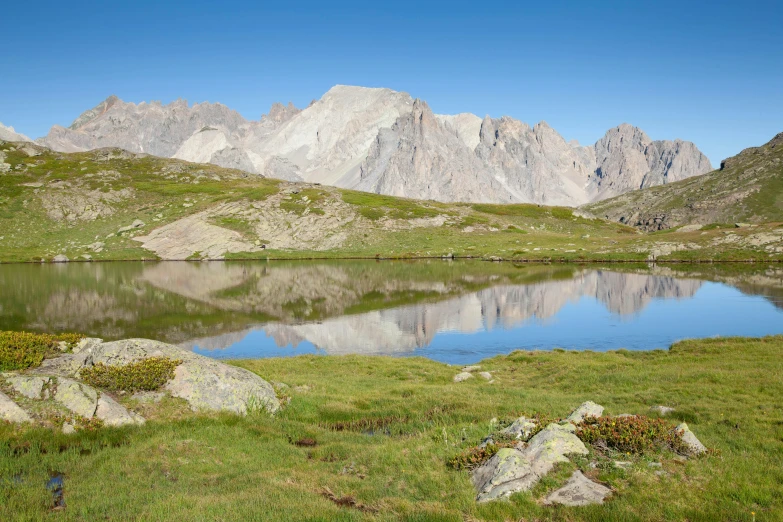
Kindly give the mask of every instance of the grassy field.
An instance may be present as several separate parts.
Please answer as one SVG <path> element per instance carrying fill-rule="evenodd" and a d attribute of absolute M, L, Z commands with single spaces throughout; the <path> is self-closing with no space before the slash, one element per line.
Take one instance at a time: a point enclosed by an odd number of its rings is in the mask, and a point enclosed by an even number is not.
<path fill-rule="evenodd" d="M 494 383 L 477 378 L 457 384 L 451 379 L 460 369 L 418 358 L 308 356 L 235 362 L 271 381 L 289 385 L 279 390 L 291 400 L 277 416 L 194 416 L 172 399 L 162 404 L 163 412 L 139 429 L 101 429 L 68 436 L 40 429 L 26 430 L 0 424 L 0 520 L 366 520 L 455 521 L 610 520 L 767 521 L 783 519 L 783 336 L 760 339 L 722 339 L 682 342 L 663 352 L 518 352 L 482 361 L 482 369 L 493 372 Z M 670 453 L 635 455 L 595 452 L 560 467 L 529 493 L 513 495 L 510 500 L 476 505 L 468 473 L 448 468 L 447 460 L 481 441 L 486 434 L 523 413 L 563 417 L 586 399 L 605 405 L 608 414 L 652 414 L 649 407 L 660 404 L 677 408 L 667 422 L 687 421 L 694 433 L 713 451 L 708 456 L 681 461 Z M 539 499 L 561 484 L 576 467 L 614 488 L 614 497 L 606 505 L 582 508 L 544 507 Z M 64 474 L 65 509 L 51 511 L 52 497 L 44 486 L 54 472 Z M 633 461 L 629 469 L 615 468 L 611 460 Z M 662 462 L 665 474 L 658 474 L 647 463 Z"/>
<path fill-rule="evenodd" d="M 162 158 L 136 156 L 119 150 L 64 154 L 39 149 L 30 154 L 23 147 L 3 142 L 0 149 L 11 170 L 0 176 L 0 262 L 36 262 L 64 254 L 71 260 L 134 260 L 159 258 L 134 238 L 195 215 L 209 226 L 224 228 L 225 234 L 235 233 L 249 246 L 272 243 L 265 251 L 234 249 L 223 254 L 229 259 L 410 258 L 453 256 L 541 261 L 670 261 L 783 260 L 783 229 L 777 220 L 746 228 L 724 228 L 712 225 L 700 231 L 642 234 L 633 228 L 605 220 L 588 218 L 570 208 L 529 205 L 450 204 L 414 200 L 266 179 L 229 169 Z M 318 244 L 318 234 L 310 241 L 299 241 L 284 247 L 276 245 L 268 230 L 285 221 L 291 236 L 313 230 L 344 237 L 336 243 Z M 138 219 L 145 224 L 141 228 L 121 231 Z M 204 257 L 196 246 L 189 260 Z"/>

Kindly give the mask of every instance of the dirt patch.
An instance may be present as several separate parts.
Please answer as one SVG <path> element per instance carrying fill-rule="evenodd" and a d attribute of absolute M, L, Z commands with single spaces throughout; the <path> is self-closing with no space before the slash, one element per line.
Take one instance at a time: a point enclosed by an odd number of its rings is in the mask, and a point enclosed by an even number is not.
<path fill-rule="evenodd" d="M 339 496 L 335 494 L 327 487 L 323 487 L 320 493 L 324 497 L 341 507 L 346 507 L 358 510 L 367 513 L 377 513 L 378 509 L 359 502 L 352 496 L 347 495 Z"/>

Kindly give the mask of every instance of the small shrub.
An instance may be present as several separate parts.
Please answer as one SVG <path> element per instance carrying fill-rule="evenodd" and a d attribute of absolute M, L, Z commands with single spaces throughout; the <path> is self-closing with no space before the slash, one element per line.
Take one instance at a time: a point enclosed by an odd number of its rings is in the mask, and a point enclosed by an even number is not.
<path fill-rule="evenodd" d="M 483 447 L 479 446 L 470 447 L 450 458 L 447 462 L 448 467 L 457 470 L 465 469 L 470 470 L 477 468 L 497 453 L 500 449 L 505 448 L 513 447 L 518 443 L 513 440 L 499 440 L 488 443 Z"/>
<path fill-rule="evenodd" d="M 650 451 L 666 449 L 680 453 L 687 452 L 682 439 L 669 424 L 662 419 L 655 419 L 643 416 L 633 416 L 629 417 L 588 417 L 578 426 L 576 434 L 582 441 L 599 447 L 603 446 L 619 451 L 641 454 Z"/>
<path fill-rule="evenodd" d="M 51 334 L 41 334 L 26 332 L 0 331 L 0 371 L 21 370 L 39 366 L 46 356 L 60 353 L 58 345 L 61 341 L 66 343 L 67 348 L 72 349 L 84 336 L 78 334 L 68 333 L 55 335 Z"/>
<path fill-rule="evenodd" d="M 145 391 L 153 391 L 157 390 L 174 377 L 174 370 L 183 361 L 160 357 L 152 357 L 137 362 L 124 365 L 106 365 L 99 363 L 91 367 L 82 370 L 80 376 L 83 381 L 93 386 L 111 391 L 124 391 L 128 392 Z"/>

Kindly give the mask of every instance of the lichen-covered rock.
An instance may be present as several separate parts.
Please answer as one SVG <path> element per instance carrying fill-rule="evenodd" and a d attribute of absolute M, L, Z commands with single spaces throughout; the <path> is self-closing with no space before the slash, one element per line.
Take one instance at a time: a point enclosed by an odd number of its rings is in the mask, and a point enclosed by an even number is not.
<path fill-rule="evenodd" d="M 679 434 L 682 440 L 686 446 L 690 455 L 697 455 L 705 453 L 707 449 L 691 431 L 686 423 L 682 423 L 675 427 L 675 431 Z"/>
<path fill-rule="evenodd" d="M 523 416 L 516 420 L 509 426 L 501 431 L 503 433 L 512 435 L 516 438 L 523 441 L 527 441 L 530 437 L 534 429 L 538 426 L 538 422 L 533 419 L 529 419 Z"/>
<path fill-rule="evenodd" d="M 603 413 L 604 407 L 591 401 L 586 401 L 567 417 L 567 420 L 577 424 L 581 422 L 588 417 L 600 417 Z"/>
<path fill-rule="evenodd" d="M 142 339 L 132 339 L 105 343 L 94 342 L 84 347 L 77 353 L 64 355 L 58 358 L 46 360 L 35 372 L 77 378 L 81 369 L 100 363 L 107 365 L 124 365 L 152 357 L 164 357 L 183 361 L 175 370 L 175 376 L 163 387 L 171 396 L 185 399 L 194 410 L 211 410 L 230 411 L 241 414 L 247 413 L 248 405 L 265 407 L 270 413 L 279 409 L 279 402 L 271 385 L 255 374 L 247 370 L 225 364 L 166 343 Z"/>
<path fill-rule="evenodd" d="M 551 424 L 533 437 L 525 449 L 509 448 L 502 449 L 472 473 L 472 481 L 477 493 L 476 501 L 483 502 L 503 498 L 516 492 L 529 490 L 559 462 L 569 462 L 565 455 L 574 454 L 587 454 L 588 451 L 580 439 L 576 438 L 574 425 Z"/>
<path fill-rule="evenodd" d="M 95 414 L 98 401 L 98 392 L 89 386 L 67 378 L 58 378 L 57 383 L 57 389 L 54 395 L 54 399 L 72 412 L 87 419 L 91 419 Z"/>
<path fill-rule="evenodd" d="M 26 412 L 7 396 L 0 391 L 0 421 L 6 421 L 16 423 L 31 422 L 32 420 L 28 413 Z"/>
<path fill-rule="evenodd" d="M 43 391 L 45 385 L 49 383 L 50 379 L 46 377 L 31 375 L 14 375 L 12 376 L 6 377 L 6 381 L 14 390 L 16 392 L 30 399 L 41 399 Z"/>
<path fill-rule="evenodd" d="M 130 424 L 144 424 L 145 419 L 139 415 L 126 409 L 109 396 L 103 393 L 98 399 L 95 414 L 96 417 L 103 421 L 105 425 L 112 426 L 120 426 Z"/>
<path fill-rule="evenodd" d="M 462 372 L 454 376 L 453 381 L 458 383 L 473 378 L 472 374 L 468 372 Z"/>
<path fill-rule="evenodd" d="M 583 475 L 581 471 L 575 471 L 564 486 L 556 490 L 546 497 L 544 503 L 547 505 L 556 504 L 560 504 L 568 506 L 582 506 L 594 504 L 603 504 L 604 500 L 611 494 L 611 490 L 605 486 L 592 481 Z"/>

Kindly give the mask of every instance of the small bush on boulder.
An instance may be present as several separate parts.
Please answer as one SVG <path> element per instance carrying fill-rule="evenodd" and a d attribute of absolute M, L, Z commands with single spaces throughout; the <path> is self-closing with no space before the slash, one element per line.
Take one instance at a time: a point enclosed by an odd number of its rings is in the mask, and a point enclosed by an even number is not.
<path fill-rule="evenodd" d="M 0 335 L 0 371 L 22 370 L 39 366 L 47 355 L 54 355 L 60 352 L 58 348 L 59 343 L 64 342 L 69 350 L 85 337 L 79 334 L 65 333 L 57 335 L 10 331 L 2 331 Z"/>
<path fill-rule="evenodd" d="M 140 361 L 124 365 L 106 365 L 99 363 L 89 368 L 83 369 L 80 374 L 81 379 L 86 383 L 95 387 L 111 391 L 124 391 L 128 392 L 145 391 L 156 391 L 173 378 L 175 369 L 183 361 L 170 359 L 165 357 L 151 357 Z"/>

